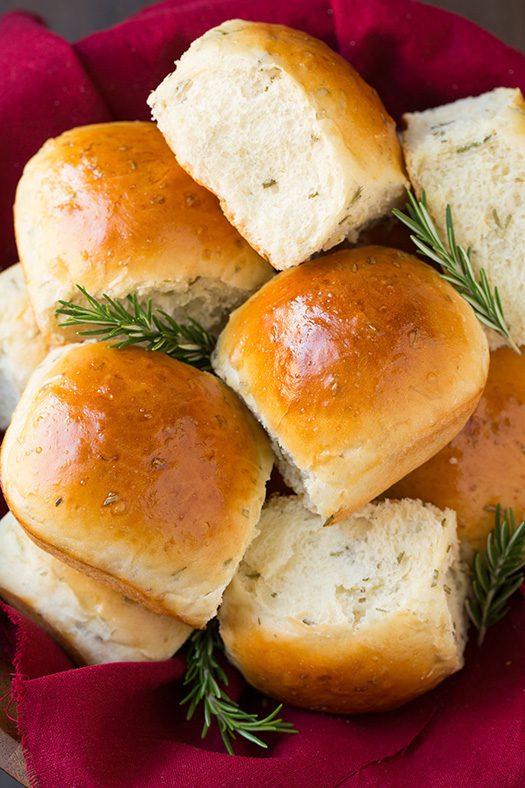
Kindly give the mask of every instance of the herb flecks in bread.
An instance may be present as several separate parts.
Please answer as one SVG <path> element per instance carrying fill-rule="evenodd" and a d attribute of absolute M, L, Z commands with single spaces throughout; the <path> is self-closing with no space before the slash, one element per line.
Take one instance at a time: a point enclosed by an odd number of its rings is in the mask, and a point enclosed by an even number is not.
<path fill-rule="evenodd" d="M 472 264 L 470 246 L 466 249 L 456 243 L 454 227 L 450 205 L 446 204 L 445 215 L 446 236 L 448 241 L 448 249 L 443 241 L 428 211 L 426 194 L 424 190 L 421 199 L 417 201 L 412 193 L 408 192 L 407 215 L 396 209 L 391 213 L 416 234 L 410 237 L 419 251 L 444 269 L 443 278 L 451 283 L 473 308 L 479 320 L 486 326 L 503 337 L 516 353 L 522 354 L 512 339 L 504 317 L 502 305 L 497 285 L 492 293 L 484 268 L 480 268 L 478 274 L 479 281 L 476 279 Z"/>
<path fill-rule="evenodd" d="M 493 91 L 428 110 L 404 115 L 406 129 L 403 134 L 403 147 L 410 180 L 418 198 L 425 190 L 429 212 L 442 238 L 446 238 L 446 205 L 451 206 L 457 243 L 467 249 L 470 245 L 472 269 L 477 277 L 484 268 L 491 291 L 497 286 L 512 340 L 516 346 L 525 345 L 525 277 L 523 273 L 523 250 L 525 243 L 525 224 L 522 217 L 525 192 L 525 102 L 519 89 L 498 88 Z M 505 337 L 487 328 L 490 350 L 505 344 Z"/>
<path fill-rule="evenodd" d="M 348 237 L 354 242 L 361 228 L 401 203 L 407 182 L 394 123 L 374 90 L 364 82 L 351 65 L 320 40 L 285 26 L 238 20 L 227 21 L 195 41 L 177 64 L 176 70 L 164 80 L 149 99 L 153 115 L 181 165 L 197 180 L 216 194 L 227 217 L 256 250 L 280 270 L 296 265 L 322 249 L 327 250 Z"/>
<path fill-rule="evenodd" d="M 299 497 L 272 497 L 265 506 L 259 524 L 259 534 L 251 543 L 235 577 L 225 593 L 219 613 L 220 629 L 228 654 L 250 683 L 278 700 L 294 705 L 337 713 L 359 713 L 392 709 L 428 690 L 463 665 L 467 617 L 463 606 L 469 581 L 459 558 L 455 514 L 415 501 L 387 501 L 366 506 L 348 518 L 323 529 L 323 519 L 305 510 Z"/>

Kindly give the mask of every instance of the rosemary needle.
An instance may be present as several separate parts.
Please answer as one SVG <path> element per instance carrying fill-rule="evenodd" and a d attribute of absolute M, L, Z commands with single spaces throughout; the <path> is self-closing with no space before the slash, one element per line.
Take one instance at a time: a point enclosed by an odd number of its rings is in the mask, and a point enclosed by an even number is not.
<path fill-rule="evenodd" d="M 515 527 L 513 509 L 505 510 L 502 518 L 499 504 L 495 513 L 495 527 L 488 536 L 486 548 L 481 556 L 479 552 L 475 554 L 473 566 L 473 584 L 474 598 L 466 601 L 467 613 L 478 630 L 478 646 L 483 643 L 487 629 L 498 621 L 508 612 L 509 608 L 506 604 L 511 595 L 521 586 L 525 578 L 523 570 L 525 566 L 525 520 Z"/>
<path fill-rule="evenodd" d="M 146 309 L 140 306 L 136 294 L 127 295 L 128 304 L 103 294 L 104 302 L 97 301 L 83 286 L 76 284 L 77 287 L 87 300 L 88 307 L 60 300 L 56 313 L 68 317 L 60 326 L 75 325 L 93 325 L 97 328 L 77 332 L 83 336 L 97 336 L 102 340 L 118 339 L 113 346 L 119 348 L 141 343 L 149 350 L 161 351 L 176 359 L 184 362 L 203 370 L 211 370 L 210 357 L 217 339 L 194 320 L 188 317 L 188 324 L 180 324 L 162 310 L 158 310 L 153 314 L 151 300 L 149 300 Z"/>
<path fill-rule="evenodd" d="M 181 701 L 181 705 L 190 703 L 186 719 L 191 719 L 199 704 L 203 702 L 204 722 L 202 733 L 202 739 L 207 733 L 214 717 L 217 722 L 221 736 L 228 753 L 233 756 L 232 740 L 238 735 L 264 748 L 268 747 L 256 734 L 269 732 L 296 733 L 292 725 L 276 717 L 283 705 L 279 705 L 267 718 L 259 719 L 256 714 L 244 712 L 236 702 L 230 699 L 221 685 L 228 685 L 227 676 L 218 661 L 217 653 L 225 650 L 218 631 L 217 620 L 213 619 L 204 631 L 195 631 L 190 638 L 186 674 L 183 686 L 190 686 L 191 690 L 185 698 Z"/>
<path fill-rule="evenodd" d="M 448 250 L 444 244 L 432 219 L 429 215 L 425 191 L 421 200 L 417 200 L 412 193 L 408 192 L 407 214 L 395 209 L 391 213 L 414 233 L 411 238 L 419 251 L 443 268 L 445 272 L 440 275 L 452 284 L 455 288 L 472 307 L 481 322 L 502 336 L 517 354 L 521 354 L 519 349 L 513 341 L 505 321 L 501 302 L 497 287 L 491 292 L 485 271 L 481 268 L 477 282 L 472 268 L 470 247 L 466 250 L 456 243 L 451 210 L 449 205 L 446 206 L 446 219 Z"/>

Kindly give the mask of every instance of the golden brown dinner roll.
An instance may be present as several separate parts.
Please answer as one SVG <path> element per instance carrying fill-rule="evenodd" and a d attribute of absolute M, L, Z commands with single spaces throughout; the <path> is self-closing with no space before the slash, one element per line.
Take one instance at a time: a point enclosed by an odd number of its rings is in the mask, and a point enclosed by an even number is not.
<path fill-rule="evenodd" d="M 49 346 L 39 331 L 28 298 L 21 265 L 18 263 L 0 273 L 0 430 L 5 430 L 10 420 L 12 413 L 33 370 L 46 356 Z"/>
<path fill-rule="evenodd" d="M 398 482 L 384 494 L 388 497 L 416 497 L 434 504 L 441 508 L 449 507 L 456 510 L 459 536 L 466 558 L 471 558 L 474 550 L 482 550 L 486 544 L 486 537 L 495 525 L 494 509 L 498 503 L 504 508 L 513 508 L 517 524 L 525 517 L 525 355 L 518 355 L 509 348 L 501 348 L 490 353 L 490 368 L 486 386 L 477 408 L 460 433 L 439 453 Z"/>
<path fill-rule="evenodd" d="M 162 354 L 138 348 L 116 349 L 102 342 L 56 348 L 33 374 L 16 410 L 2 445 L 0 471 L 5 498 L 16 519 L 36 543 L 60 559 L 160 614 L 169 614 L 194 627 L 202 627 L 213 615 L 251 537 L 263 502 L 273 459 L 265 434 L 235 395 L 216 378 Z"/>
<path fill-rule="evenodd" d="M 476 406 L 486 380 L 488 365 L 487 342 L 471 308 L 436 271 L 416 258 L 393 249 L 374 246 L 334 253 L 279 274 L 233 314 L 219 339 L 213 364 L 219 376 L 241 395 L 273 439 L 281 473 L 295 492 L 305 494 L 305 505 L 314 512 L 339 519 L 364 505 L 402 476 L 437 452 L 460 430 Z"/>
<path fill-rule="evenodd" d="M 167 77 L 149 99 L 154 117 L 183 168 L 220 198 L 223 210 L 244 237 L 279 270 L 295 265 L 322 249 L 329 249 L 348 236 L 355 240 L 361 227 L 384 214 L 404 199 L 408 185 L 395 126 L 375 91 L 361 79 L 351 65 L 322 42 L 285 26 L 234 19 L 219 25 L 194 42 L 178 63 L 175 72 Z"/>
<path fill-rule="evenodd" d="M 251 249 L 225 218 L 215 197 L 198 185 L 181 169 L 154 123 L 122 122 L 92 125 L 73 129 L 47 142 L 27 164 L 17 190 L 15 206 L 15 229 L 20 258 L 24 267 L 30 297 L 40 329 L 56 343 L 76 339 L 76 329 L 57 329 L 55 310 L 59 299 L 85 303 L 74 284 L 81 284 L 98 299 L 105 293 L 120 299 L 135 292 L 144 306 L 151 297 L 154 307 L 161 308 L 179 320 L 191 315 L 209 330 L 221 325 L 230 311 L 271 276 L 273 269 Z"/>
<path fill-rule="evenodd" d="M 454 512 L 442 512 L 417 500 L 371 504 L 330 528 L 323 528 L 323 519 L 306 511 L 297 497 L 273 497 L 263 510 L 259 526 L 260 532 L 249 547 L 219 609 L 220 629 L 229 657 L 254 687 L 286 703 L 336 713 L 357 713 L 392 709 L 425 692 L 462 666 L 466 632 L 464 605 L 468 583 L 460 562 Z"/>
<path fill-rule="evenodd" d="M 58 641 L 77 664 L 97 664 L 120 661 L 151 661 L 168 659 L 179 649 L 191 632 L 191 628 L 169 616 L 156 614 L 105 585 L 63 563 L 49 553 L 39 548 L 17 523 L 12 514 L 8 513 L 0 522 L 0 594 L 5 601 L 38 623 Z"/>

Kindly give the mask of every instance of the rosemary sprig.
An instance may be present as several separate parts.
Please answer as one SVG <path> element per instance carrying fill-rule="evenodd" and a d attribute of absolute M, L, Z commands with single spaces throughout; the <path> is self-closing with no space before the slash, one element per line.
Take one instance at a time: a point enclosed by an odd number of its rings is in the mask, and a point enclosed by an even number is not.
<path fill-rule="evenodd" d="M 134 344 L 142 343 L 146 349 L 163 352 L 178 360 L 182 361 L 203 370 L 211 370 L 210 355 L 216 343 L 216 338 L 205 330 L 198 322 L 188 317 L 188 325 L 180 324 L 162 310 L 156 310 L 157 314 L 153 313 L 150 299 L 146 309 L 140 306 L 136 294 L 128 295 L 127 300 L 129 308 L 121 301 L 104 294 L 105 303 L 97 301 L 82 285 L 76 286 L 89 302 L 86 307 L 62 300 L 58 301 L 62 305 L 55 310 L 57 314 L 65 315 L 68 319 L 58 325 L 95 325 L 99 328 L 77 332 L 83 336 L 99 336 L 101 340 L 109 340 L 124 336 L 125 338 L 114 343 L 113 347 L 121 348 Z"/>
<path fill-rule="evenodd" d="M 407 214 L 395 209 L 391 213 L 412 231 L 411 239 L 421 253 L 440 265 L 446 271 L 440 275 L 452 284 L 472 307 L 481 322 L 501 335 L 517 354 L 521 355 L 520 351 L 512 339 L 505 321 L 501 302 L 497 287 L 491 292 L 485 271 L 481 268 L 477 282 L 472 268 L 470 247 L 466 250 L 456 243 L 450 206 L 446 205 L 446 224 L 449 249 L 446 248 L 428 211 L 425 191 L 421 200 L 417 200 L 412 193 L 408 192 Z"/>
<path fill-rule="evenodd" d="M 186 719 L 191 719 L 199 704 L 203 702 L 204 720 L 201 738 L 204 738 L 210 727 L 213 717 L 217 721 L 223 742 L 229 755 L 234 755 L 232 744 L 236 734 L 264 748 L 268 747 L 255 733 L 277 732 L 286 733 L 296 733 L 292 725 L 275 718 L 283 705 L 278 706 L 273 712 L 263 719 L 258 719 L 257 715 L 248 713 L 242 710 L 237 703 L 230 699 L 220 684 L 227 685 L 228 679 L 218 660 L 217 653 L 225 648 L 218 632 L 217 622 L 215 618 L 204 631 L 195 631 L 190 637 L 184 686 L 191 686 L 191 690 L 185 698 L 181 701 L 181 705 L 190 703 Z"/>
<path fill-rule="evenodd" d="M 508 611 L 507 601 L 525 580 L 525 574 L 522 570 L 525 566 L 525 520 L 515 527 L 513 509 L 505 510 L 502 518 L 499 504 L 495 513 L 495 526 L 492 532 L 488 535 L 487 544 L 482 557 L 479 552 L 475 554 L 473 568 L 473 587 L 475 598 L 465 602 L 469 617 L 478 629 L 478 645 L 482 645 L 487 629 L 501 619 Z"/>

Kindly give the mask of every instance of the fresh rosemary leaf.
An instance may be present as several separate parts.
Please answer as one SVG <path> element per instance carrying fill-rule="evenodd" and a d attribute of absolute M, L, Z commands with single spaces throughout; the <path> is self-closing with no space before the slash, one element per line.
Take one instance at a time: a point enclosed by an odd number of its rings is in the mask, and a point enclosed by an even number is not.
<path fill-rule="evenodd" d="M 478 646 L 483 642 L 487 629 L 501 619 L 508 611 L 507 601 L 525 580 L 525 520 L 515 527 L 513 509 L 505 510 L 502 518 L 499 504 L 495 513 L 495 526 L 492 532 L 488 535 L 486 547 L 482 555 L 475 553 L 473 568 L 473 584 L 474 598 L 466 601 L 466 608 L 469 616 L 478 630 Z"/>
<path fill-rule="evenodd" d="M 187 667 L 184 685 L 192 688 L 180 704 L 190 703 L 186 719 L 190 720 L 201 702 L 203 705 L 204 723 L 202 731 L 202 739 L 206 736 L 214 718 L 217 722 L 221 736 L 227 751 L 230 755 L 234 755 L 232 741 L 238 735 L 264 748 L 268 747 L 256 734 L 271 732 L 296 733 L 292 725 L 277 718 L 281 705 L 265 718 L 259 719 L 256 714 L 251 714 L 242 710 L 237 703 L 230 699 L 221 685 L 227 686 L 228 682 L 227 677 L 218 660 L 218 654 L 225 649 L 218 631 L 217 620 L 213 619 L 204 631 L 196 631 L 190 636 L 187 660 Z"/>
<path fill-rule="evenodd" d="M 426 196 L 424 191 L 421 200 L 417 200 L 412 193 L 408 192 L 408 202 L 406 206 L 406 213 L 393 209 L 392 214 L 412 231 L 411 238 L 419 251 L 445 270 L 441 276 L 452 284 L 455 288 L 470 304 L 481 322 L 501 335 L 516 353 L 520 354 L 520 350 L 513 341 L 506 324 L 497 287 L 492 294 L 484 268 L 480 270 L 478 282 L 471 265 L 471 249 L 458 246 L 456 242 L 450 206 L 446 206 L 446 222 L 448 250 L 442 240 L 433 221 L 428 212 Z"/>
<path fill-rule="evenodd" d="M 112 345 L 119 348 L 141 343 L 146 349 L 164 352 L 174 358 L 203 370 L 211 370 L 210 356 L 215 346 L 216 338 L 208 332 L 196 321 L 189 317 L 188 324 L 180 324 L 162 310 L 157 310 L 154 314 L 150 299 L 145 310 L 139 303 L 136 294 L 127 295 L 127 304 L 103 294 L 104 302 L 100 302 L 87 292 L 83 286 L 76 286 L 85 297 L 88 305 L 84 306 L 60 300 L 56 313 L 68 317 L 60 326 L 75 325 L 94 326 L 94 328 L 77 332 L 82 336 L 98 336 L 102 340 L 119 339 Z"/>

